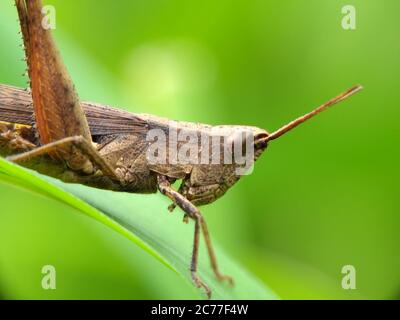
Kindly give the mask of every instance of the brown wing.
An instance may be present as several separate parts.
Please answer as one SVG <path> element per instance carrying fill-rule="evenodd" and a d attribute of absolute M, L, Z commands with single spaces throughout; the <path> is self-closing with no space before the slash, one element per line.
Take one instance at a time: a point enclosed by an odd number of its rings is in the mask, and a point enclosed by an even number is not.
<path fill-rule="evenodd" d="M 140 133 L 145 135 L 148 132 L 149 128 L 148 122 L 140 117 L 126 111 L 125 111 L 96 103 L 88 102 L 83 102 L 83 106 L 88 120 L 92 135 L 128 134 L 138 134 Z"/>
<path fill-rule="evenodd" d="M 93 136 L 117 134 L 146 134 L 149 127 L 148 123 L 140 117 L 134 114 L 121 110 L 95 103 L 87 102 L 81 102 L 87 118 L 90 129 Z M 33 110 L 31 93 L 29 91 L 11 86 L 0 84 L 0 121 L 30 125 L 35 124 L 34 112 Z"/>
<path fill-rule="evenodd" d="M 31 94 L 28 91 L 14 87 L 0 84 L 0 121 L 22 124 L 29 125 L 34 125 L 34 119 Z"/>

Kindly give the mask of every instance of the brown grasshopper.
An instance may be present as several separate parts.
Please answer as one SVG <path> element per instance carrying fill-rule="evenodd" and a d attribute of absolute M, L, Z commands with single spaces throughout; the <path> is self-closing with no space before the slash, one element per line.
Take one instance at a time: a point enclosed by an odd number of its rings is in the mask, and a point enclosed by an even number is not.
<path fill-rule="evenodd" d="M 236 169 L 243 168 L 243 163 L 236 164 L 231 161 L 223 162 L 194 162 L 192 158 L 174 162 L 169 152 L 157 150 L 157 156 L 164 155 L 164 164 L 150 161 L 148 151 L 152 144 L 147 138 L 152 129 L 161 131 L 167 139 L 171 138 L 171 124 L 168 120 L 145 114 L 135 114 L 94 103 L 80 102 L 72 81 L 58 52 L 50 31 L 42 27 L 41 0 L 15 0 L 21 26 L 30 81 L 30 91 L 0 84 L 0 151 L 7 159 L 68 182 L 79 183 L 110 190 L 137 193 L 153 193 L 159 191 L 172 200 L 171 211 L 178 205 L 184 212 L 184 220 L 193 219 L 195 223 L 193 248 L 190 269 L 194 285 L 204 288 L 208 298 L 212 295 L 209 286 L 200 279 L 197 272 L 200 231 L 204 236 L 212 268 L 218 280 L 226 280 L 232 284 L 234 279 L 220 273 L 205 220 L 197 207 L 215 201 L 240 179 Z M 197 137 L 224 137 L 227 142 L 223 147 L 217 144 L 217 150 L 238 149 L 242 152 L 251 149 L 252 161 L 257 160 L 267 147 L 268 143 L 324 110 L 360 90 L 362 86 L 355 86 L 305 115 L 294 120 L 271 134 L 260 128 L 245 126 L 214 126 L 176 121 L 176 135 L 185 132 Z M 194 154 L 196 159 L 210 160 L 214 150 L 196 140 L 189 145 L 199 147 Z M 241 138 L 243 132 L 251 132 L 251 144 L 245 146 Z M 171 185 L 178 180 L 182 182 L 176 191 Z M 187 140 L 176 143 L 175 147 L 181 148 Z M 168 141 L 167 150 L 171 149 L 172 142 Z M 232 161 L 232 153 L 227 157 Z"/>

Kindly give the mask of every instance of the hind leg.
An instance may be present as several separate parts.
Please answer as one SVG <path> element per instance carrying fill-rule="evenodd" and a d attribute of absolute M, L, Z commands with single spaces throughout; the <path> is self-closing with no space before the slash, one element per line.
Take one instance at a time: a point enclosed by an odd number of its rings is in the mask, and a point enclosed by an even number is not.
<path fill-rule="evenodd" d="M 17 155 L 7 157 L 8 160 L 17 163 L 21 162 L 46 154 L 53 152 L 71 145 L 78 149 L 85 157 L 91 161 L 91 163 L 95 164 L 97 168 L 101 170 L 104 175 L 116 181 L 120 180 L 115 171 L 100 155 L 93 145 L 81 136 L 75 136 L 66 138 L 41 146 Z"/>

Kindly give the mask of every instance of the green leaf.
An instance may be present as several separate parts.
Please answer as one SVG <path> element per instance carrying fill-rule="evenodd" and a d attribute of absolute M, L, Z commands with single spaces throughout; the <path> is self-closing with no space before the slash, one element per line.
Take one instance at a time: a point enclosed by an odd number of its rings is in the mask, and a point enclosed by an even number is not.
<path fill-rule="evenodd" d="M 129 239 L 166 266 L 179 274 L 187 281 L 191 282 L 189 267 L 193 235 L 193 223 L 186 225 L 182 223 L 182 215 L 176 210 L 174 214 L 169 214 L 166 208 L 168 201 L 157 195 L 142 195 L 108 191 L 91 188 L 76 184 L 67 184 L 60 181 L 21 167 L 0 158 L 0 181 L 18 186 L 58 200 L 65 203 L 113 229 Z M 201 243 L 199 267 L 199 275 L 213 289 L 213 299 L 274 299 L 278 298 L 273 292 L 227 256 L 217 245 L 215 247 L 220 266 L 223 272 L 234 277 L 236 283 L 233 288 L 227 284 L 216 280 L 210 267 L 205 246 Z M 204 294 L 199 290 L 199 298 L 205 298 Z"/>

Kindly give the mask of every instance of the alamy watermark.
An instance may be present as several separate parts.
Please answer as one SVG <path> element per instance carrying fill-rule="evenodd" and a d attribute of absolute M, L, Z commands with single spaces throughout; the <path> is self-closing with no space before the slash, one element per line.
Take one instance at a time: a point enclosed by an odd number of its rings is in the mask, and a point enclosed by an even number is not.
<path fill-rule="evenodd" d="M 352 5 L 346 5 L 342 7 L 341 11 L 344 16 L 343 16 L 341 21 L 341 25 L 344 30 L 355 30 L 356 28 L 356 8 Z"/>
<path fill-rule="evenodd" d="M 49 289 L 55 290 L 56 288 L 56 270 L 54 266 L 52 265 L 44 265 L 41 270 L 41 272 L 44 276 L 42 278 L 41 285 L 44 290 L 51 290 Z"/>
<path fill-rule="evenodd" d="M 343 289 L 347 290 L 354 289 L 352 290 L 356 289 L 356 270 L 354 266 L 352 265 L 346 265 L 342 267 L 341 273 L 344 274 L 343 279 L 342 277 L 341 285 Z"/>
<path fill-rule="evenodd" d="M 156 165 L 215 165 L 222 164 L 235 166 L 235 171 L 237 175 L 246 175 L 251 173 L 254 165 L 254 134 L 252 130 L 238 127 L 210 127 L 199 130 L 187 128 L 183 128 L 174 121 L 169 121 L 168 129 L 152 129 L 147 132 L 146 140 L 149 144 L 146 155 L 149 164 Z"/>
<path fill-rule="evenodd" d="M 50 29 L 52 30 L 56 29 L 56 10 L 54 6 L 50 5 L 44 5 L 41 11 L 43 15 L 43 16 L 41 23 L 43 29 L 48 30 Z"/>

